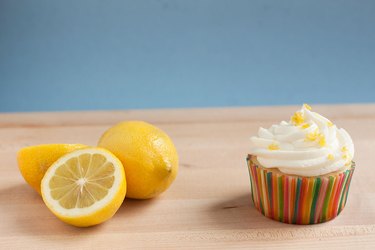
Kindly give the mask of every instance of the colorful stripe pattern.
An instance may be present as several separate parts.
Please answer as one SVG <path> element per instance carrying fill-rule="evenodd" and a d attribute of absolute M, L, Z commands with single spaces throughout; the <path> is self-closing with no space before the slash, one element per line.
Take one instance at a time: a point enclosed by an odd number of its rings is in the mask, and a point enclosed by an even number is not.
<path fill-rule="evenodd" d="M 253 162 L 250 157 L 247 159 L 249 171 L 252 191 L 252 199 L 257 210 L 267 217 L 281 222 L 293 224 L 313 224 L 328 221 L 336 217 L 342 210 L 346 204 L 347 196 L 352 176 L 355 168 L 353 163 L 352 167 L 345 171 L 332 175 L 321 177 L 305 177 L 291 176 L 260 167 Z"/>

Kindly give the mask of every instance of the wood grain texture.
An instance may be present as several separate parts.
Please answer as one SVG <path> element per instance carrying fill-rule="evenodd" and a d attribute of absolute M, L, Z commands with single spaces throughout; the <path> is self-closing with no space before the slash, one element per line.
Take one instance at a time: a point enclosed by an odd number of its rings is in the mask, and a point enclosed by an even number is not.
<path fill-rule="evenodd" d="M 139 248 L 143 249 L 156 248 L 165 249 L 188 248 L 218 249 L 239 248 L 256 248 L 294 249 L 323 247 L 330 248 L 350 248 L 375 249 L 375 169 L 371 158 L 375 149 L 375 104 L 364 105 L 341 105 L 313 106 L 314 110 L 328 117 L 340 127 L 344 127 L 352 136 L 356 147 L 355 159 L 357 166 L 352 182 L 347 205 L 343 212 L 333 221 L 322 224 L 307 226 L 289 225 L 267 219 L 254 208 L 251 201 L 249 179 L 245 159 L 249 145 L 249 137 L 255 134 L 259 126 L 267 127 L 283 119 L 287 119 L 298 107 L 294 106 L 282 107 L 267 107 L 199 109 L 77 112 L 0 114 L 0 231 L 0 249 L 110 249 Z M 24 181 L 18 170 L 16 159 L 16 153 L 20 148 L 28 145 L 48 143 L 79 143 L 95 145 L 100 135 L 111 125 L 122 120 L 144 120 L 159 126 L 171 136 L 175 143 L 180 156 L 180 169 L 176 180 L 168 191 L 157 198 L 144 201 L 126 200 L 114 218 L 101 225 L 85 229 L 75 228 L 61 222 L 50 213 L 40 198 Z"/>

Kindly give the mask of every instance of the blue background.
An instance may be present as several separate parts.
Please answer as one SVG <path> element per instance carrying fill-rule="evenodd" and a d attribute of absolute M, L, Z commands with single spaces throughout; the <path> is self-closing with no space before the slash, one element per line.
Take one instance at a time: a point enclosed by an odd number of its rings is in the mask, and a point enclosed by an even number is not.
<path fill-rule="evenodd" d="M 66 0 L 62 1 L 40 0 L 0 0 L 0 111 L 84 110 L 89 109 L 115 109 L 265 105 L 320 103 L 375 102 L 375 0 L 352 1 L 298 0 L 289 1 L 191 0 L 148 0 L 136 1 Z"/>

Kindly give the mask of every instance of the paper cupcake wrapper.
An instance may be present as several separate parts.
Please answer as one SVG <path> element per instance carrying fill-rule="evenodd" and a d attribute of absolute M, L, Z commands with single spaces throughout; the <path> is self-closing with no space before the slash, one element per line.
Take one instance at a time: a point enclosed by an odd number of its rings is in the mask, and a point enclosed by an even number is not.
<path fill-rule="evenodd" d="M 338 215 L 343 209 L 346 203 L 351 180 L 355 168 L 353 163 L 351 167 L 344 171 L 335 174 L 319 177 L 305 177 L 283 174 L 278 171 L 264 168 L 255 164 L 249 155 L 247 159 L 250 177 L 252 192 L 252 199 L 257 210 L 267 217 L 281 222 L 293 224 L 314 224 L 324 222 L 332 219 Z"/>

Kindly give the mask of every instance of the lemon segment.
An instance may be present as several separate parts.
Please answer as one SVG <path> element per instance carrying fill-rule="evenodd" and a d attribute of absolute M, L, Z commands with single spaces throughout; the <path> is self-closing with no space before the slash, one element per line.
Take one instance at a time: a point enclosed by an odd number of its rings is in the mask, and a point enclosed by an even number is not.
<path fill-rule="evenodd" d="M 43 199 L 49 209 L 59 218 L 63 221 L 70 224 L 81 227 L 86 227 L 102 223 L 112 217 L 121 205 L 125 197 L 126 191 L 126 180 L 123 166 L 119 160 L 111 153 L 105 149 L 97 148 L 87 148 L 74 151 L 62 157 L 58 160 L 49 168 L 42 181 L 41 187 Z"/>
<path fill-rule="evenodd" d="M 62 156 L 66 154 L 75 150 L 87 147 L 86 145 L 78 144 L 45 144 L 43 145 L 39 145 L 26 147 L 21 149 L 18 153 L 17 158 L 19 169 L 23 177 L 28 184 L 40 194 L 41 193 L 40 189 L 41 181 L 48 168 L 58 159 Z"/>

